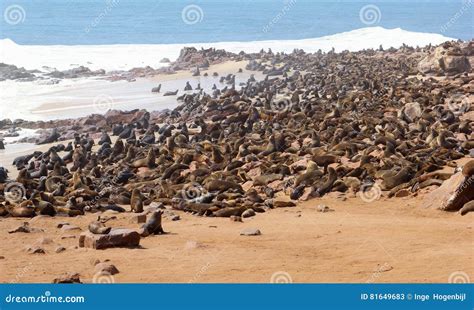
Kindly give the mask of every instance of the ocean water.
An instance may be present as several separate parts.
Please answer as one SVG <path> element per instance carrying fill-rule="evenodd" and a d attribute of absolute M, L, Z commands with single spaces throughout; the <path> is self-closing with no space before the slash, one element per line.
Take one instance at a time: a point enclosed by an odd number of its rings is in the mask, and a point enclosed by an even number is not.
<path fill-rule="evenodd" d="M 35 45 L 93 45 L 116 44 L 161 44 L 209 42 L 279 40 L 293 40 L 315 38 L 373 26 L 379 26 L 387 29 L 398 28 L 412 32 L 437 33 L 452 38 L 468 40 L 473 38 L 473 0 L 370 0 L 366 1 L 270 0 L 195 0 L 191 1 L 169 0 L 1 0 L 0 9 L 3 13 L 0 26 L 0 39 L 10 39 L 18 44 Z"/>
<path fill-rule="evenodd" d="M 83 65 L 91 69 L 124 70 L 148 65 L 157 68 L 168 64 L 159 61 L 163 58 L 176 59 L 183 46 L 214 47 L 237 53 L 241 51 L 252 52 L 270 48 L 274 51 L 291 52 L 295 47 L 310 52 L 336 50 L 361 50 L 367 48 L 411 46 L 423 46 L 455 39 L 470 40 L 473 36 L 473 0 L 376 1 L 246 0 L 196 0 L 192 1 L 152 0 L 0 0 L 0 62 L 42 71 L 65 70 Z M 170 103 L 161 97 L 151 96 L 149 90 L 152 86 L 149 81 L 114 83 L 87 78 L 60 81 L 58 85 L 45 85 L 39 81 L 24 82 L 14 81 L 0 81 L 0 118 L 48 119 L 79 116 L 81 111 L 91 112 L 97 96 L 113 97 L 114 107 L 121 108 L 153 107 L 157 109 Z M 36 111 L 48 103 L 57 106 L 56 110 L 41 114 Z M 179 87 L 176 83 L 162 86 L 173 90 Z"/>

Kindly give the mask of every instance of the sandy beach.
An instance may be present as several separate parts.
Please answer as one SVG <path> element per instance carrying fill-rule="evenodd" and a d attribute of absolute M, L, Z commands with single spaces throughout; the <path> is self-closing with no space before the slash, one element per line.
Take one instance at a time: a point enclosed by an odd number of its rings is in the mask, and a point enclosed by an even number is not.
<path fill-rule="evenodd" d="M 425 208 L 419 198 L 381 199 L 369 204 L 358 198 L 351 198 L 344 201 L 331 197 L 304 202 L 293 208 L 276 209 L 238 223 L 230 222 L 228 218 L 204 218 L 178 212 L 182 220 L 176 221 L 164 220 L 163 227 L 170 234 L 143 239 L 140 249 L 115 249 L 99 250 L 78 248 L 78 237 L 81 231 L 62 231 L 56 227 L 59 222 L 67 222 L 86 230 L 89 222 L 95 218 L 92 214 L 76 218 L 48 218 L 40 217 L 29 220 L 31 227 L 43 229 L 44 232 L 25 234 L 8 234 L 7 231 L 20 225 L 25 219 L 0 219 L 0 236 L 3 240 L 0 249 L 1 261 L 1 282 L 19 282 L 24 283 L 50 282 L 56 277 L 67 272 L 77 272 L 85 282 L 93 282 L 94 274 L 93 260 L 109 260 L 121 271 L 112 279 L 117 283 L 222 283 L 269 283 L 273 274 L 290 275 L 293 282 L 367 283 L 447 283 L 451 274 L 460 270 L 473 278 L 472 243 L 474 235 L 472 221 L 474 214 L 462 217 L 455 213 L 447 213 Z M 117 219 L 109 222 L 115 226 L 137 229 L 137 225 L 129 223 L 130 214 L 117 214 Z M 240 236 L 238 231 L 247 227 L 257 227 L 263 232 L 261 236 Z M 41 243 L 47 254 L 30 255 L 26 253 L 26 247 Z M 317 211 L 318 204 L 326 204 L 336 211 L 323 213 Z M 63 253 L 54 253 L 58 245 L 67 248 Z"/>
<path fill-rule="evenodd" d="M 453 202 L 472 195 L 469 169 L 472 132 L 466 111 L 449 112 L 443 108 L 425 109 L 430 100 L 415 102 L 405 89 L 405 75 L 397 75 L 401 90 L 369 92 L 356 88 L 336 105 L 331 103 L 335 92 L 312 69 L 334 80 L 333 72 L 307 61 L 305 55 L 291 54 L 283 61 L 271 53 L 261 52 L 261 62 L 243 61 L 212 65 L 207 71 L 209 76 L 192 77 L 188 71 L 129 82 L 95 82 L 43 95 L 50 100 L 29 111 L 45 120 L 75 116 L 69 121 L 57 121 L 62 127 L 58 137 L 79 133 L 73 158 L 63 168 L 81 165 L 83 170 L 63 174 L 60 180 L 67 190 L 56 202 L 68 194 L 86 204 L 97 198 L 106 204 L 125 208 L 126 212 L 107 211 L 93 214 L 84 208 L 77 217 L 36 215 L 32 219 L 9 216 L 0 218 L 0 270 L 0 282 L 48 283 L 65 274 L 78 273 L 83 283 L 97 283 L 99 276 L 112 283 L 270 283 L 277 279 L 297 283 L 447 283 L 460 274 L 468 279 L 474 277 L 472 212 L 463 217 L 457 212 L 444 212 L 440 208 L 458 211 L 462 208 Z M 140 246 L 98 249 L 79 246 L 80 234 L 91 234 L 88 227 L 99 215 L 108 217 L 107 226 L 135 233 L 143 225 L 130 221 L 137 216 L 131 209 L 134 190 L 154 201 L 144 209 L 148 217 L 165 209 L 161 225 L 167 234 L 140 237 Z M 46 152 L 45 161 L 51 161 L 50 148 L 73 141 L 61 140 L 43 145 L 9 144 L 0 153 L 0 166 L 8 169 L 11 181 L 16 179 L 19 170 L 11 164 L 15 158 L 35 151 Z M 233 84 L 247 83 L 211 97 L 189 92 L 188 99 L 178 103 L 175 97 L 162 97 L 163 91 L 182 89 L 187 80 L 195 87 L 199 82 L 208 94 L 221 77 L 235 73 Z M 434 83 L 440 92 L 454 85 L 468 89 L 473 74 L 451 78 L 423 80 L 421 74 L 410 80 L 422 92 L 425 83 Z M 115 180 L 124 170 L 132 173 L 132 181 L 112 185 L 131 202 L 123 205 L 117 196 L 96 194 L 111 188 L 101 181 Z M 371 58 L 370 52 L 351 55 L 338 54 L 334 57 L 353 57 L 362 63 L 393 65 L 392 59 L 380 55 Z M 112 97 L 111 106 L 91 116 L 75 119 L 90 114 L 92 106 L 85 101 L 102 94 Z M 328 53 L 307 56 L 325 60 L 349 82 L 355 78 Z M 386 94 L 407 98 L 381 108 L 359 98 L 375 96 L 385 99 Z M 102 138 L 111 138 L 109 149 L 127 140 L 118 153 L 101 153 L 98 139 L 105 128 Z M 114 275 L 98 274 L 94 268 L 97 261 L 112 263 L 120 272 Z M 381 196 L 366 202 L 361 188 L 369 183 L 380 190 Z M 412 58 L 407 61 L 412 66 L 420 61 L 422 50 L 408 52 L 399 50 L 393 59 L 403 59 L 405 52 Z M 25 222 L 29 223 L 31 233 L 11 232 Z M 441 192 L 434 202 L 431 193 L 447 184 L 453 188 Z M 187 197 L 186 186 L 197 186 L 198 196 Z M 242 229 L 257 229 L 262 233 L 254 236 L 241 235 Z M 169 107 L 171 114 L 152 114 L 145 112 Z M 430 132 L 424 118 L 439 119 Z M 162 94 L 152 94 L 150 89 L 161 82 Z M 69 98 L 67 104 L 51 101 L 54 96 Z M 37 185 L 20 178 L 30 192 Z M 93 199 L 82 191 L 97 191 Z M 45 253 L 29 253 L 37 246 Z M 118 127 L 121 138 L 111 134 Z M 277 204 L 282 197 L 291 204 Z M 77 206 L 68 198 L 69 209 Z M 202 56 L 199 51 L 193 51 L 192 57 Z M 247 66 L 254 69 L 236 73 Z M 247 81 L 252 73 L 257 81 Z M 254 215 L 243 216 L 249 209 Z M 69 229 L 60 228 L 67 222 Z M 276 98 L 267 102 L 270 94 Z M 61 157 L 68 153 L 57 151 Z M 107 111 L 112 108 L 126 111 Z M 134 108 L 143 109 L 129 113 Z"/>
<path fill-rule="evenodd" d="M 127 111 L 135 109 L 145 109 L 152 111 L 171 109 L 177 106 L 176 96 L 163 96 L 164 92 L 179 90 L 178 96 L 184 94 L 183 87 L 189 81 L 193 88 L 197 87 L 199 83 L 204 91 L 209 92 L 214 84 L 221 86 L 220 77 L 229 74 L 235 74 L 237 85 L 244 82 L 249 78 L 250 74 L 254 74 L 256 79 L 260 79 L 264 76 L 258 72 L 251 72 L 245 69 L 246 61 L 230 61 L 213 65 L 206 69 L 202 69 L 203 75 L 206 71 L 210 75 L 194 77 L 188 70 L 183 70 L 173 74 L 162 74 L 145 78 L 138 78 L 133 83 L 123 80 L 112 82 L 97 78 L 88 78 L 68 80 L 64 80 L 55 85 L 38 85 L 38 82 L 24 82 L 18 85 L 6 82 L 0 83 L 0 90 L 3 94 L 2 101 L 6 104 L 13 100 L 18 108 L 13 111 L 5 108 L 5 115 L 9 116 L 16 111 L 15 118 L 19 118 L 31 120 L 48 120 L 84 117 L 93 113 L 103 114 L 110 109 L 117 109 Z M 152 93 L 151 89 L 159 84 L 163 85 L 160 94 Z M 212 76 L 215 71 L 220 76 Z M 243 69 L 242 73 L 238 73 L 238 69 Z"/>

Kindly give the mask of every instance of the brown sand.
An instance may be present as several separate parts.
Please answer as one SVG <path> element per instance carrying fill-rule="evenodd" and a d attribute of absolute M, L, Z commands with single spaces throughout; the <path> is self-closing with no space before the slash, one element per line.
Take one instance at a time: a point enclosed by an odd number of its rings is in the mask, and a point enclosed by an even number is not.
<path fill-rule="evenodd" d="M 426 208 L 423 202 L 426 197 L 395 198 L 389 200 L 384 198 L 368 204 L 359 198 L 351 198 L 344 201 L 331 197 L 309 201 L 292 208 L 271 210 L 240 223 L 232 222 L 227 218 L 211 218 L 199 217 L 176 211 L 181 217 L 180 221 L 164 220 L 164 229 L 170 234 L 143 238 L 139 249 L 116 249 L 98 250 L 77 248 L 80 231 L 63 232 L 55 226 L 63 221 L 78 226 L 84 231 L 96 215 L 91 214 L 75 218 L 59 217 L 51 218 L 39 217 L 29 220 L 32 227 L 41 228 L 45 232 L 8 234 L 8 230 L 15 228 L 28 219 L 14 218 L 0 218 L 0 257 L 0 282 L 51 282 L 55 277 L 67 272 L 79 272 L 83 282 L 94 282 L 94 268 L 90 261 L 109 259 L 121 272 L 113 277 L 115 282 L 174 283 L 226 282 L 231 283 L 254 282 L 267 283 L 272 281 L 272 276 L 285 280 L 289 275 L 293 282 L 361 282 L 446 283 L 454 272 L 461 272 L 462 276 L 474 278 L 472 213 L 463 217 L 456 213 L 448 213 Z M 47 150 L 50 145 L 39 146 L 21 145 L 2 151 L 1 164 L 9 168 L 11 178 L 17 174 L 9 165 L 14 157 L 37 150 Z M 130 213 L 116 215 L 118 219 L 107 222 L 109 226 L 137 229 L 139 224 L 129 224 Z M 46 254 L 28 254 L 25 249 L 48 237 L 53 243 L 40 245 L 46 250 Z M 235 72 L 242 65 L 237 63 L 227 63 L 214 66 L 207 72 Z M 262 236 L 239 236 L 240 229 L 254 227 L 262 231 Z M 330 206 L 335 212 L 323 213 L 316 211 L 318 203 Z M 163 78 L 181 79 L 190 76 L 185 72 Z M 57 246 L 65 246 L 66 252 L 54 253 Z"/>
<path fill-rule="evenodd" d="M 272 275 L 285 278 L 287 272 L 294 282 L 439 282 L 447 283 L 451 274 L 459 271 L 474 280 L 472 213 L 463 217 L 456 213 L 448 213 L 425 208 L 421 204 L 422 198 L 397 198 L 388 200 L 384 198 L 372 203 L 366 203 L 357 197 L 343 201 L 332 196 L 303 203 L 293 208 L 275 209 L 248 219 L 241 223 L 232 222 L 227 218 L 206 218 L 178 212 L 182 220 L 174 222 L 164 218 L 163 227 L 170 234 L 143 238 L 138 249 L 117 249 L 98 250 L 77 248 L 79 231 L 63 232 L 55 226 L 61 222 L 67 222 L 86 230 L 88 223 L 96 217 L 92 214 L 77 218 L 57 217 L 53 218 L 37 217 L 30 221 L 31 227 L 44 229 L 44 232 L 7 234 L 7 231 L 20 225 L 26 219 L 14 218 L 0 219 L 0 237 L 2 241 L 0 249 L 0 282 L 50 282 L 57 276 L 66 272 L 79 272 L 83 282 L 93 282 L 94 270 L 91 261 L 109 259 L 121 272 L 113 277 L 115 282 L 240 282 L 270 282 Z M 27 254 L 25 249 L 43 238 L 50 238 L 54 243 L 42 245 L 47 254 Z M 118 219 L 109 221 L 108 226 L 138 228 L 140 224 L 129 224 L 130 213 L 116 215 Z M 260 228 L 261 236 L 239 236 L 240 230 L 247 227 Z M 316 210 L 317 204 L 325 204 L 333 208 L 334 212 L 321 213 Z M 68 249 L 58 254 L 53 250 L 60 245 Z M 62 239 L 66 234 L 75 237 Z"/>

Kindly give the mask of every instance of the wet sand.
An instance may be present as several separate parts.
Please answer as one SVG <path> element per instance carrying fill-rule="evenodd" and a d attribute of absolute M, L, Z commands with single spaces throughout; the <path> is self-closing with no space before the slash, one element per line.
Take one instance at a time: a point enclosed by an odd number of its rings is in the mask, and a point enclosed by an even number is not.
<path fill-rule="evenodd" d="M 61 222 L 67 222 L 86 230 L 89 222 L 96 218 L 93 214 L 72 218 L 59 217 L 51 218 L 37 217 L 29 221 L 31 227 L 42 228 L 45 232 L 8 234 L 7 231 L 16 227 L 26 220 L 18 218 L 0 219 L 0 237 L 4 240 L 0 246 L 0 255 L 6 257 L 0 261 L 0 282 L 50 282 L 57 276 L 66 272 L 79 272 L 83 282 L 93 282 L 94 268 L 90 261 L 109 259 L 120 271 L 112 280 L 118 283 L 192 282 L 261 283 L 271 282 L 272 276 L 283 278 L 290 276 L 293 282 L 446 283 L 454 272 L 462 272 L 472 279 L 474 275 L 473 252 L 473 213 L 463 217 L 458 214 L 424 208 L 420 198 L 381 199 L 369 204 L 356 197 L 343 201 L 333 196 L 304 202 L 293 208 L 275 209 L 248 219 L 244 219 L 244 223 L 231 222 L 228 218 L 214 218 L 198 217 L 176 211 L 181 217 L 180 221 L 164 220 L 163 225 L 168 234 L 140 239 L 141 249 L 114 249 L 98 250 L 77 248 L 80 231 L 63 232 L 55 226 Z M 111 226 L 137 229 L 140 224 L 129 224 L 130 214 L 117 214 L 117 219 L 107 222 Z M 45 238 L 52 239 L 52 243 L 42 245 L 47 254 L 27 254 L 26 248 Z M 240 229 L 254 227 L 261 230 L 261 236 L 239 236 Z M 321 202 L 333 208 L 334 212 L 321 213 L 315 209 Z M 64 246 L 67 250 L 58 254 L 54 251 L 57 246 Z"/>
<path fill-rule="evenodd" d="M 183 88 L 188 80 L 195 89 L 199 82 L 206 93 L 212 93 L 211 87 L 215 84 L 221 89 L 226 85 L 218 82 L 221 76 L 231 73 L 236 75 L 236 87 L 239 88 L 239 83 L 246 82 L 252 73 L 258 80 L 264 76 L 261 72 L 252 72 L 245 70 L 246 61 L 235 62 L 231 61 L 210 66 L 208 70 L 201 70 L 201 74 L 208 73 L 208 77 L 201 76 L 195 77 L 188 71 L 182 71 L 169 75 L 159 75 L 147 78 L 137 78 L 135 82 L 128 82 L 123 80 L 114 82 L 92 78 L 74 81 L 66 80 L 57 85 L 42 85 L 36 87 L 41 88 L 41 92 L 23 91 L 12 92 L 11 96 L 2 99 L 6 103 L 11 99 L 18 103 L 18 108 L 22 111 L 18 118 L 30 120 L 44 120 L 74 118 L 82 117 L 95 113 L 104 114 L 110 109 L 128 110 L 139 109 L 145 109 L 152 111 L 171 109 L 177 106 L 176 96 L 163 96 L 164 92 L 179 90 L 178 96 L 184 94 Z M 160 94 L 150 92 L 152 88 L 162 83 Z M 213 77 L 212 72 L 217 72 L 219 76 Z M 237 73 L 240 68 L 244 69 L 242 73 Z"/>

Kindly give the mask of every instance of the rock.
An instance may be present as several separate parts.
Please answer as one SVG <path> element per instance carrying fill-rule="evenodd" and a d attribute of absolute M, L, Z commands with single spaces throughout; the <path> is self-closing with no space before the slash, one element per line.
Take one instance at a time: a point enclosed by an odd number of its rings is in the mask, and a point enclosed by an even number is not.
<path fill-rule="evenodd" d="M 65 235 L 60 237 L 62 238 L 60 239 L 73 239 L 77 237 L 74 235 Z"/>
<path fill-rule="evenodd" d="M 252 209 L 248 209 L 244 211 L 241 216 L 244 218 L 246 218 L 251 217 L 256 215 L 255 211 Z"/>
<path fill-rule="evenodd" d="M 442 185 L 427 195 L 423 203 L 428 207 L 432 207 L 446 211 L 458 211 L 464 205 L 465 201 L 469 201 L 474 199 L 474 183 L 472 178 L 470 179 L 464 176 L 461 171 L 448 178 L 450 179 L 444 181 Z M 464 194 L 459 195 L 460 190 Z"/>
<path fill-rule="evenodd" d="M 230 218 L 231 221 L 234 222 L 242 222 L 242 218 L 241 216 L 231 215 Z"/>
<path fill-rule="evenodd" d="M 57 284 L 78 283 L 82 283 L 80 280 L 80 275 L 77 273 L 66 273 L 68 274 L 64 274 L 53 280 L 53 283 Z"/>
<path fill-rule="evenodd" d="M 44 249 L 38 246 L 32 246 L 27 249 L 27 252 L 30 254 L 44 254 L 46 253 Z"/>
<path fill-rule="evenodd" d="M 406 197 L 410 195 L 412 193 L 408 190 L 406 189 L 402 189 L 400 190 L 393 196 L 398 197 Z"/>
<path fill-rule="evenodd" d="M 277 198 L 273 200 L 273 207 L 276 208 L 291 207 L 295 207 L 296 205 L 295 203 L 291 201 L 283 200 Z"/>
<path fill-rule="evenodd" d="M 160 63 L 170 63 L 171 62 L 169 58 L 162 58 L 160 61 Z"/>
<path fill-rule="evenodd" d="M 61 136 L 58 132 L 57 128 L 53 128 L 53 130 L 49 132 L 43 133 L 39 138 L 37 144 L 39 145 L 52 143 L 58 141 L 59 137 Z"/>
<path fill-rule="evenodd" d="M 35 75 L 30 72 L 32 71 L 29 71 L 24 68 L 19 68 L 13 65 L 3 64 L 5 63 L 0 63 L 0 81 L 9 80 L 14 80 L 31 81 L 36 79 Z"/>
<path fill-rule="evenodd" d="M 465 55 L 457 54 L 450 53 L 451 45 L 450 41 L 436 48 L 433 53 L 427 56 L 419 62 L 418 66 L 418 70 L 422 73 L 427 74 L 427 73 L 442 74 L 454 75 L 459 73 L 468 72 L 472 69 L 468 59 Z"/>
<path fill-rule="evenodd" d="M 119 272 L 119 270 L 114 265 L 107 262 L 102 262 L 104 263 L 99 263 L 95 265 L 95 267 L 94 271 L 96 274 L 99 273 L 104 273 L 112 275 L 118 274 Z"/>
<path fill-rule="evenodd" d="M 172 221 L 176 221 L 180 220 L 180 216 L 178 215 L 174 215 L 167 217 Z"/>
<path fill-rule="evenodd" d="M 320 212 L 324 213 L 329 212 L 335 211 L 328 206 L 326 205 L 322 205 L 322 204 L 317 206 L 317 211 Z"/>
<path fill-rule="evenodd" d="M 56 253 L 60 253 L 66 250 L 66 248 L 62 246 L 58 246 L 55 250 Z"/>
<path fill-rule="evenodd" d="M 145 223 L 147 219 L 147 218 L 146 214 L 132 214 L 130 217 L 129 222 L 135 224 Z"/>
<path fill-rule="evenodd" d="M 79 227 L 74 225 L 69 225 L 69 224 L 67 225 L 63 225 L 61 228 L 61 229 L 63 232 L 68 231 L 79 231 L 83 230 Z"/>
<path fill-rule="evenodd" d="M 248 236 L 252 236 L 261 235 L 261 231 L 259 229 L 255 228 L 246 228 L 240 231 L 240 235 Z"/>
<path fill-rule="evenodd" d="M 20 233 L 18 232 L 25 233 L 30 233 L 31 231 L 30 227 L 28 222 L 24 222 L 22 225 L 12 230 L 8 231 L 8 233 Z"/>
<path fill-rule="evenodd" d="M 113 229 L 107 234 L 94 234 L 87 232 L 81 234 L 79 240 L 79 246 L 82 247 L 98 249 L 104 249 L 112 247 L 134 247 L 138 246 L 140 241 L 140 237 L 139 233 L 133 230 L 129 229 Z"/>
<path fill-rule="evenodd" d="M 407 119 L 410 123 L 413 122 L 420 117 L 421 117 L 422 113 L 422 110 L 420 104 L 417 102 L 412 102 L 405 104 L 405 105 L 402 109 Z"/>
<path fill-rule="evenodd" d="M 38 238 L 37 244 L 43 245 L 52 244 L 53 242 L 54 241 L 50 238 L 43 237 L 39 239 Z"/>
<path fill-rule="evenodd" d="M 69 223 L 65 222 L 61 222 L 57 224 L 57 228 L 61 228 L 66 225 L 71 225 Z"/>

